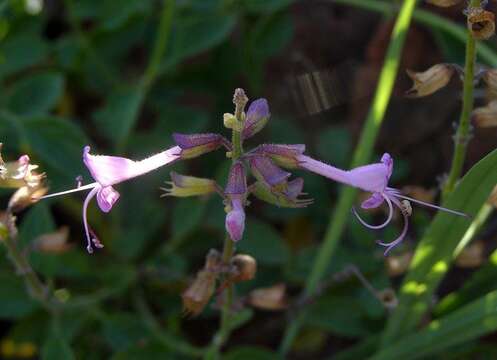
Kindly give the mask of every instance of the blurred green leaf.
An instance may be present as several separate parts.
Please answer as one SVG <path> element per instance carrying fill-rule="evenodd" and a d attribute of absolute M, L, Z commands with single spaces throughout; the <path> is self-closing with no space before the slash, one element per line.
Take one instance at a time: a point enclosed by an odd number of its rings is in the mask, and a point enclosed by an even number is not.
<path fill-rule="evenodd" d="M 249 33 L 250 50 L 252 55 L 260 61 L 278 53 L 290 42 L 293 36 L 294 30 L 292 18 L 290 14 L 286 12 L 282 12 L 282 13 L 265 17 L 261 17 Z"/>
<path fill-rule="evenodd" d="M 127 138 L 134 127 L 137 120 L 144 96 L 144 93 L 141 87 L 135 87 L 119 88 L 109 95 L 103 108 L 97 111 L 94 116 L 96 123 L 103 135 L 115 145 L 122 144 Z"/>
<path fill-rule="evenodd" d="M 17 277 L 12 273 L 0 273 L 0 295 L 0 318 L 9 319 L 14 319 L 25 316 L 31 313 L 35 310 L 39 308 L 39 306 L 35 301 L 31 300 L 27 292 L 27 290 L 21 278 Z"/>
<path fill-rule="evenodd" d="M 30 115 L 50 112 L 57 103 L 63 93 L 64 83 L 63 75 L 59 73 L 49 72 L 44 73 L 39 73 L 22 79 L 14 84 L 10 91 L 10 95 L 7 99 L 7 106 L 10 110 L 19 115 Z"/>
<path fill-rule="evenodd" d="M 321 159 L 341 168 L 346 168 L 350 162 L 350 157 L 352 153 L 351 133 L 344 127 L 340 126 L 332 126 L 320 132 L 317 142 L 317 150 L 318 154 Z"/>
<path fill-rule="evenodd" d="M 248 218 L 245 227 L 245 231 L 244 238 L 237 243 L 238 251 L 254 256 L 259 263 L 269 265 L 276 265 L 284 263 L 288 259 L 289 253 L 288 248 L 282 239 L 279 233 L 274 230 L 271 226 L 263 222 L 254 219 Z"/>
<path fill-rule="evenodd" d="M 111 31 L 123 25 L 133 16 L 145 14 L 151 7 L 152 3 L 148 1 L 136 0 L 126 0 L 117 2 L 113 0 L 105 0 L 100 3 L 102 8 L 98 13 L 101 23 L 102 30 Z"/>
<path fill-rule="evenodd" d="M 143 359 L 152 360 L 175 359 L 176 357 L 165 347 L 161 343 L 155 342 L 147 342 L 144 344 L 134 345 L 125 350 L 121 349 L 112 356 L 109 360 L 139 360 Z"/>
<path fill-rule="evenodd" d="M 47 205 L 43 203 L 39 203 L 29 209 L 22 221 L 19 227 L 19 237 L 22 245 L 27 245 L 37 237 L 43 234 L 51 232 L 55 230 L 55 222 L 51 213 Z"/>
<path fill-rule="evenodd" d="M 241 327 L 247 323 L 251 320 L 254 314 L 253 310 L 247 308 L 233 314 L 230 320 L 230 326 L 231 330 L 236 330 L 236 329 Z"/>
<path fill-rule="evenodd" d="M 74 360 L 75 356 L 70 347 L 68 343 L 62 336 L 57 336 L 55 333 L 46 340 L 43 346 L 42 351 L 42 360 Z"/>
<path fill-rule="evenodd" d="M 452 346 L 466 342 L 470 340 L 491 332 L 497 330 L 497 291 L 493 291 L 485 296 L 444 317 L 439 320 L 432 321 L 427 327 L 411 335 L 407 336 L 384 348 L 371 359 L 379 360 L 396 359 L 426 359 L 447 349 Z"/>
<path fill-rule="evenodd" d="M 164 67 L 168 68 L 178 64 L 186 58 L 196 55 L 219 44 L 227 38 L 235 27 L 236 19 L 234 15 L 220 14 L 207 14 L 203 13 L 196 16 L 186 16 L 179 18 L 175 25 L 170 49 L 166 53 L 165 59 L 163 65 Z"/>
<path fill-rule="evenodd" d="M 207 201 L 202 201 L 195 198 L 190 198 L 186 199 L 181 199 L 176 202 L 175 209 L 173 215 L 173 237 L 183 237 L 195 230 L 202 220 L 207 205 Z"/>
<path fill-rule="evenodd" d="M 250 0 L 242 2 L 244 6 L 245 10 L 252 12 L 273 12 L 284 8 L 288 6 L 294 2 L 294 0 Z"/>
<path fill-rule="evenodd" d="M 401 288 L 399 299 L 399 305 L 395 310 L 390 318 L 383 337 L 383 344 L 387 346 L 400 335 L 411 332 L 416 326 L 424 313 L 428 310 L 433 294 L 441 280 L 448 270 L 452 261 L 455 249 L 471 224 L 471 220 L 443 212 L 438 212 L 417 248 L 408 273 Z M 496 182 L 497 176 L 497 150 L 494 150 L 470 169 L 460 182 L 455 190 L 443 206 L 452 209 L 456 209 L 470 215 L 476 214 L 487 199 Z"/>
<path fill-rule="evenodd" d="M 329 295 L 321 297 L 316 303 L 310 306 L 310 311 L 307 317 L 306 323 L 345 337 L 359 337 L 368 335 L 370 331 L 368 323 L 364 321 L 364 316 L 363 311 L 359 303 L 350 297 L 338 297 Z"/>
<path fill-rule="evenodd" d="M 48 54 L 48 48 L 46 44 L 36 33 L 22 32 L 8 37 L 2 42 L 0 42 L 0 79 L 6 76 L 25 69 L 38 63 L 44 59 Z"/>
<path fill-rule="evenodd" d="M 222 358 L 224 360 L 245 360 L 249 359 L 256 360 L 272 360 L 279 359 L 278 355 L 270 350 L 259 347 L 240 346 L 232 349 L 225 354 Z"/>
<path fill-rule="evenodd" d="M 137 318 L 135 314 L 129 313 L 117 313 L 103 318 L 104 326 L 103 333 L 105 339 L 114 351 L 125 350 L 143 340 L 146 339 L 147 330 L 143 325 L 141 321 Z"/>

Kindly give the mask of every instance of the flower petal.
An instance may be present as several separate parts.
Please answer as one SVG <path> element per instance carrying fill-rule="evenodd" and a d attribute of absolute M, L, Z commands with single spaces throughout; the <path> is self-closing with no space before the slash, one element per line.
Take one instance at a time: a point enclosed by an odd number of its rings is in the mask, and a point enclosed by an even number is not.
<path fill-rule="evenodd" d="M 267 123 L 270 116 L 268 103 L 266 99 L 261 98 L 256 100 L 251 103 L 247 112 L 246 117 L 244 124 L 244 128 L 242 132 L 242 137 L 245 139 L 250 137 L 262 130 Z"/>
<path fill-rule="evenodd" d="M 374 192 L 383 192 L 388 184 L 389 176 L 389 167 L 382 163 L 377 163 L 358 167 L 353 169 L 348 172 L 349 181 L 352 186 L 359 188 L 365 191 Z"/>
<path fill-rule="evenodd" d="M 228 181 L 227 186 L 226 184 L 225 194 L 231 194 L 229 195 L 236 194 L 241 195 L 246 194 L 247 190 L 245 169 L 243 164 L 239 160 L 232 165 L 230 171 Z"/>
<path fill-rule="evenodd" d="M 361 208 L 366 209 L 376 208 L 380 206 L 384 201 L 384 197 L 379 193 L 373 193 L 372 195 L 361 204 Z"/>
<path fill-rule="evenodd" d="M 286 181 L 291 174 L 283 170 L 274 164 L 269 158 L 262 156 L 251 156 L 249 162 L 250 166 L 253 174 L 258 180 L 263 182 L 270 187 L 276 186 Z"/>
<path fill-rule="evenodd" d="M 90 155 L 90 146 L 85 146 L 83 153 L 83 160 L 94 179 L 104 187 L 106 186 L 113 185 L 136 176 L 136 163 L 129 159 L 123 157 L 96 155 Z"/>
<path fill-rule="evenodd" d="M 119 199 L 120 195 L 116 190 L 111 187 L 113 186 L 108 186 L 101 188 L 97 193 L 96 198 L 97 196 L 97 202 L 101 210 L 106 213 L 110 211 L 115 203 Z"/>

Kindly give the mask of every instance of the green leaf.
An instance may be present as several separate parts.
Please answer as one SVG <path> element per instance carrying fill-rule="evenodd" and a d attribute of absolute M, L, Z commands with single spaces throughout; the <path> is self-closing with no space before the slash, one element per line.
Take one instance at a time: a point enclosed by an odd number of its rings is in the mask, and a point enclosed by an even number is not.
<path fill-rule="evenodd" d="M 249 41 L 251 54 L 259 60 L 263 60 L 280 52 L 292 39 L 294 32 L 292 17 L 289 13 L 284 12 L 280 14 L 261 18 L 249 33 Z"/>
<path fill-rule="evenodd" d="M 202 14 L 194 17 L 192 16 L 180 18 L 175 25 L 175 30 L 172 37 L 171 47 L 166 53 L 163 66 L 168 67 L 174 66 L 182 61 L 186 58 L 199 54 L 223 42 L 230 34 L 234 28 L 236 23 L 236 17 L 232 15 L 220 14 Z"/>
<path fill-rule="evenodd" d="M 0 42 L 0 79 L 6 76 L 25 69 L 43 60 L 48 55 L 48 48 L 45 42 L 35 34 L 27 32 L 23 33 L 19 33 L 7 38 L 2 42 Z"/>
<path fill-rule="evenodd" d="M 288 6 L 294 2 L 294 0 L 250 0 L 243 3 L 245 9 L 248 11 L 257 13 L 262 12 L 272 12 L 277 11 L 283 8 Z"/>
<path fill-rule="evenodd" d="M 401 288 L 399 299 L 399 305 L 390 318 L 383 336 L 383 345 L 388 346 L 399 337 L 410 332 L 415 328 L 430 305 L 433 294 L 441 280 L 448 270 L 453 259 L 454 251 L 471 224 L 471 220 L 443 212 L 439 212 L 434 219 L 417 248 L 408 273 Z M 460 182 L 458 186 L 443 206 L 452 209 L 456 209 L 471 215 L 475 215 L 487 199 L 497 180 L 497 149 L 488 155 L 473 166 Z"/>
<path fill-rule="evenodd" d="M 7 319 L 16 319 L 27 315 L 39 308 L 38 304 L 29 297 L 26 287 L 21 278 L 17 277 L 12 273 L 0 273 L 0 295 L 0 318 Z"/>
<path fill-rule="evenodd" d="M 134 360 L 141 359 L 154 360 L 171 359 L 175 359 L 175 355 L 164 346 L 160 343 L 153 341 L 155 342 L 148 342 L 144 344 L 134 345 L 126 350 L 121 350 L 113 355 L 110 359 L 113 360 Z"/>
<path fill-rule="evenodd" d="M 350 154 L 352 153 L 351 138 L 350 132 L 345 127 L 339 126 L 331 126 L 321 132 L 320 133 L 318 138 L 317 149 L 320 158 L 327 162 L 331 163 L 335 166 L 343 168 L 347 167 L 350 162 Z"/>
<path fill-rule="evenodd" d="M 111 93 L 108 98 L 104 107 L 97 111 L 94 117 L 97 125 L 104 136 L 116 145 L 120 145 L 124 143 L 135 126 L 144 97 L 144 93 L 141 87 L 128 87 L 118 89 Z"/>
<path fill-rule="evenodd" d="M 249 218 L 245 226 L 245 233 L 243 239 L 238 242 L 237 246 L 240 252 L 246 253 L 255 257 L 259 263 L 270 265 L 278 265 L 283 263 L 289 258 L 289 251 L 286 245 L 282 239 L 279 233 L 274 230 L 271 226 L 263 222 Z"/>
<path fill-rule="evenodd" d="M 19 115 L 31 115 L 49 112 L 58 102 L 63 92 L 64 84 L 64 79 L 62 74 L 49 72 L 32 75 L 19 81 L 10 89 L 10 95 L 7 99 L 7 106 L 10 110 Z"/>
<path fill-rule="evenodd" d="M 46 340 L 43 346 L 42 351 L 42 360 L 74 360 L 75 356 L 70 347 L 68 343 L 62 336 L 58 336 L 53 334 Z"/>
<path fill-rule="evenodd" d="M 114 351 L 124 350 L 133 345 L 138 343 L 141 339 L 145 338 L 144 334 L 148 334 L 142 323 L 137 317 L 130 313 L 119 313 L 106 317 L 104 320 L 104 337 Z"/>
<path fill-rule="evenodd" d="M 188 198 L 186 199 L 180 199 L 176 204 L 173 215 L 173 237 L 183 237 L 195 230 L 201 222 L 208 202 L 193 198 Z"/>
<path fill-rule="evenodd" d="M 485 296 L 471 303 L 439 320 L 432 321 L 426 328 L 411 335 L 405 337 L 393 344 L 390 344 L 372 358 L 376 360 L 399 359 L 422 359 L 432 358 L 436 354 L 446 350 L 451 346 L 458 345 L 496 330 L 497 328 L 497 291 L 493 291 Z"/>
<path fill-rule="evenodd" d="M 23 219 L 19 228 L 19 237 L 23 246 L 29 243 L 39 236 L 46 233 L 51 232 L 55 230 L 55 222 L 52 215 L 49 210 L 46 204 L 40 203 L 30 208 Z"/>
<path fill-rule="evenodd" d="M 224 360 L 244 360 L 248 359 L 259 360 L 275 360 L 281 358 L 277 354 L 267 349 L 259 347 L 240 346 L 233 349 L 227 352 L 222 358 Z"/>

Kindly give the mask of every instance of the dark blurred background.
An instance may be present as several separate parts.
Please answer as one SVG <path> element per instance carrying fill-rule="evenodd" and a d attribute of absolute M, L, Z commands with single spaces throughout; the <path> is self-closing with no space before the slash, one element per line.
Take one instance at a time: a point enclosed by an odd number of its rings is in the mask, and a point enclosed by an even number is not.
<path fill-rule="evenodd" d="M 46 172 L 51 192 L 72 188 L 78 175 L 91 180 L 81 161 L 82 147 L 90 143 L 93 152 L 139 159 L 172 146 L 172 132 L 224 132 L 222 113 L 233 112 L 232 97 L 235 87 L 243 87 L 251 100 L 267 97 L 272 115 L 265 130 L 246 143 L 246 149 L 263 142 L 306 143 L 309 155 L 347 169 L 371 100 L 392 27 L 392 18 L 362 9 L 316 0 L 177 0 L 171 32 L 154 81 L 147 89 L 140 85 L 151 58 L 162 9 L 162 1 L 140 0 L 13 0 L 0 2 L 0 141 L 4 143 L 3 158 L 13 160 L 25 152 Z M 217 197 L 177 199 L 159 197 L 170 170 L 196 176 L 215 178 L 223 186 L 230 166 L 223 152 L 216 152 L 119 185 L 121 198 L 110 214 L 102 214 L 93 204 L 88 217 L 106 247 L 90 256 L 85 251 L 81 216 L 82 194 L 41 202 L 19 215 L 20 239 L 27 250 L 38 237 L 68 225 L 70 246 L 54 252 L 33 251 L 29 256 L 37 271 L 47 279 L 59 298 L 84 304 L 61 314 L 66 344 L 56 345 L 50 335 L 51 319 L 29 296 L 4 255 L 0 257 L 1 358 L 46 358 L 57 347 L 73 352 L 78 359 L 188 358 L 157 338 L 157 333 L 205 347 L 217 329 L 219 313 L 214 303 L 198 317 L 183 316 L 180 294 L 201 267 L 208 249 L 222 247 L 225 215 L 222 202 Z M 404 69 L 422 71 L 439 62 L 464 62 L 464 44 L 438 29 L 414 23 L 409 31 L 393 96 L 376 147 L 375 161 L 386 151 L 395 158 L 394 186 L 411 186 L 422 195 L 437 188 L 451 161 L 453 126 L 460 112 L 461 82 L 456 78 L 445 88 L 428 98 L 406 99 L 403 93 L 412 85 Z M 305 190 L 316 202 L 306 209 L 280 209 L 253 199 L 248 210 L 246 233 L 237 250 L 252 255 L 260 264 L 256 279 L 236 287 L 241 303 L 255 289 L 285 283 L 289 300 L 301 290 L 335 203 L 338 185 L 318 177 L 298 172 L 305 180 Z M 292 351 L 292 359 L 327 358 L 382 329 L 387 310 L 354 276 L 343 276 L 320 297 L 310 302 L 311 314 Z M 420 208 L 413 216 L 409 239 L 390 258 L 399 260 L 400 271 L 394 272 L 375 243 L 377 236 L 351 219 L 329 271 L 331 276 L 353 263 L 378 290 L 395 286 L 415 242 L 433 214 Z M 280 341 L 289 313 L 284 304 L 271 311 L 246 306 L 239 326 L 227 344 L 227 358 L 270 358 Z M 469 147 L 468 167 L 496 146 L 496 129 L 476 130 Z M 458 287 L 472 269 L 456 268 L 442 287 L 442 293 Z M 462 5 L 445 11 L 423 4 L 426 9 L 463 24 Z M 162 334 L 149 329 L 143 303 L 161 327 Z M 391 240 L 400 230 L 400 225 L 387 227 L 381 235 Z M 484 235 L 486 249 L 495 236 L 495 220 Z M 364 215 L 369 220 L 384 215 L 380 212 Z M 1 190 L 2 202 L 7 203 L 9 192 Z M 486 99 L 478 92 L 477 105 Z"/>

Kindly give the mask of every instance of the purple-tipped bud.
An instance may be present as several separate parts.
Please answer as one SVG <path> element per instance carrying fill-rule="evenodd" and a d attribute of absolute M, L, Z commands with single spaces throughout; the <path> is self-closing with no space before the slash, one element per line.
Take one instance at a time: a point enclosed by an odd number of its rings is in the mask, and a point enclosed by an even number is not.
<path fill-rule="evenodd" d="M 299 162 L 298 157 L 304 153 L 305 149 L 305 144 L 293 144 L 289 145 L 279 144 L 264 144 L 257 147 L 254 151 L 254 153 L 260 154 L 268 156 L 277 164 L 283 167 L 292 169 L 299 167 Z"/>
<path fill-rule="evenodd" d="M 258 180 L 262 182 L 270 188 L 278 188 L 281 186 L 286 184 L 286 180 L 289 178 L 291 174 L 283 170 L 274 164 L 269 158 L 262 156 L 252 156 L 249 160 L 250 167 L 253 174 Z"/>
<path fill-rule="evenodd" d="M 247 112 L 242 133 L 242 138 L 245 139 L 250 137 L 254 135 L 264 128 L 268 121 L 270 116 L 269 107 L 266 99 L 261 98 L 256 100 L 251 103 Z"/>
<path fill-rule="evenodd" d="M 246 175 L 244 166 L 242 162 L 238 161 L 232 165 L 230 171 L 228 181 L 225 191 L 225 195 L 245 195 L 247 191 L 246 179 Z"/>
<path fill-rule="evenodd" d="M 266 202 L 280 207 L 297 208 L 305 207 L 313 203 L 313 199 L 299 199 L 299 195 L 305 195 L 302 191 L 304 183 L 303 178 L 298 178 L 286 183 L 286 189 L 279 192 L 272 191 L 264 184 L 258 181 L 251 188 L 251 192 L 258 198 Z"/>
<path fill-rule="evenodd" d="M 174 141 L 181 149 L 180 155 L 182 159 L 188 159 L 196 157 L 215 150 L 223 145 L 230 149 L 229 142 L 222 136 L 218 134 L 211 133 L 199 134 L 186 134 L 174 133 L 173 136 Z"/>
<path fill-rule="evenodd" d="M 227 213 L 226 218 L 225 226 L 228 233 L 233 241 L 239 241 L 243 237 L 245 222 L 245 214 L 242 203 L 243 203 L 243 199 L 240 197 L 233 197 L 231 203 L 231 210 Z"/>

